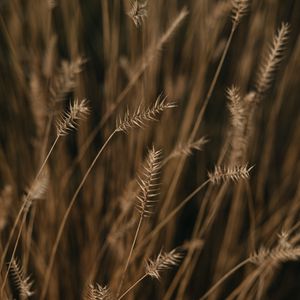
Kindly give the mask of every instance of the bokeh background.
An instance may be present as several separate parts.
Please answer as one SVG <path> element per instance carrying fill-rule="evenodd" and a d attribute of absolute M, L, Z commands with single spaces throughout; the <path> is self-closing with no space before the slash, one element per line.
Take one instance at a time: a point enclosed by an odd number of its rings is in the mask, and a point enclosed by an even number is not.
<path fill-rule="evenodd" d="M 208 141 L 200 151 L 194 150 L 190 156 L 180 155 L 169 160 L 162 169 L 160 192 L 154 215 L 143 223 L 138 239 L 134 258 L 128 270 L 125 286 L 130 286 L 144 271 L 144 258 L 155 257 L 161 249 L 168 251 L 181 245 L 186 255 L 181 265 L 163 274 L 160 283 L 147 278 L 127 295 L 127 299 L 198 299 L 225 273 L 262 246 L 273 247 L 281 230 L 289 231 L 299 220 L 300 204 L 300 104 L 299 100 L 300 72 L 300 0 L 249 0 L 249 10 L 237 27 L 207 106 L 204 101 L 219 64 L 232 28 L 232 1 L 190 0 L 147 1 L 147 16 L 138 28 L 128 14 L 132 4 L 126 0 L 65 0 L 61 1 L 33 0 L 0 1 L 0 225 L 2 254 L 24 197 L 56 136 L 56 120 L 75 99 L 88 99 L 91 114 L 81 121 L 77 130 L 60 139 L 47 163 L 48 177 L 47 192 L 31 206 L 15 253 L 26 273 L 31 275 L 35 294 L 29 299 L 40 299 L 52 247 L 64 214 L 73 194 L 97 152 L 114 129 L 116 120 L 128 108 L 133 112 L 139 105 L 150 106 L 161 93 L 177 103 L 177 108 L 164 112 L 158 122 L 151 122 L 145 129 L 134 129 L 125 134 L 117 134 L 111 140 L 89 175 L 68 218 L 55 260 L 46 299 L 82 299 L 88 283 L 107 285 L 115 291 L 131 245 L 139 215 L 134 208 L 135 177 L 152 145 L 162 150 L 165 158 L 179 145 L 185 146 L 194 129 L 194 141 L 205 136 Z M 290 23 L 290 31 L 281 63 L 272 76 L 271 86 L 252 107 L 251 132 L 241 161 L 254 167 L 247 181 L 207 186 L 190 201 L 162 230 L 143 246 L 143 240 L 186 196 L 207 179 L 207 172 L 213 170 L 214 166 L 232 164 L 232 117 L 228 108 L 226 89 L 233 85 L 238 87 L 243 98 L 255 91 L 257 75 L 263 56 L 282 22 Z M 249 286 L 243 285 L 256 267 L 248 265 L 231 275 L 209 299 L 224 299 L 241 285 L 247 292 L 240 291 L 233 299 L 299 299 L 299 262 L 290 262 L 269 272 Z M 13 279 L 9 276 L 3 299 L 21 298 Z M 4 260 L 9 261 L 13 248 L 13 241 Z M 195 130 L 195 122 L 202 111 L 201 124 Z M 5 264 L 1 272 L 1 283 L 7 270 Z"/>

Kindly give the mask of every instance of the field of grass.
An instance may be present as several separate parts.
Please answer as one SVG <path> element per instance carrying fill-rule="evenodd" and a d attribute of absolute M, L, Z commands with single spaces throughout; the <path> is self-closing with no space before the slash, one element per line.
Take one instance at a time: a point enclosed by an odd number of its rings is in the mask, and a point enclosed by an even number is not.
<path fill-rule="evenodd" d="M 167 300 L 300 299 L 299 275 L 300 237 L 300 0 L 71 0 L 1 0 L 0 8 L 0 299 L 82 299 L 86 300 L 157 299 Z"/>

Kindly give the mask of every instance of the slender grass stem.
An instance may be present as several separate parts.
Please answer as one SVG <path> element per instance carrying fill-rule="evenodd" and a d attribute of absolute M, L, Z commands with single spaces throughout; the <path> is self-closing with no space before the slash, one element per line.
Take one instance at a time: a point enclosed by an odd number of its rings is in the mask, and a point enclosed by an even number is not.
<path fill-rule="evenodd" d="M 51 253 L 48 266 L 46 270 L 46 273 L 41 295 L 41 300 L 45 299 L 49 283 L 52 270 L 59 243 L 62 236 L 65 225 L 72 209 L 79 193 L 81 190 L 91 171 L 100 156 L 103 152 L 106 147 L 117 131 L 115 129 L 107 139 L 99 151 L 90 165 L 79 185 L 76 190 L 72 198 L 64 215 L 59 228 Z"/>

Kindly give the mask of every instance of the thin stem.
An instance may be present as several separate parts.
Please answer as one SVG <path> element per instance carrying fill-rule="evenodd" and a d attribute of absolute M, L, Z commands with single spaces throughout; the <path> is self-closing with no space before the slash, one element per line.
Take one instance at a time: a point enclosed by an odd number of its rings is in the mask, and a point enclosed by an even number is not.
<path fill-rule="evenodd" d="M 143 214 L 141 214 L 137 228 L 135 234 L 134 239 L 131 246 L 130 252 L 128 256 L 124 270 L 123 269 L 121 280 L 118 288 L 117 297 L 120 295 L 121 290 L 123 286 L 124 281 L 126 273 L 127 270 L 132 256 L 133 250 L 135 246 L 137 240 L 138 234 L 140 230 L 143 218 Z"/>
<path fill-rule="evenodd" d="M 8 276 L 9 270 L 10 270 L 13 259 L 14 258 L 18 243 L 19 240 L 21 235 L 23 226 L 25 223 L 27 214 L 24 214 L 22 220 L 18 234 L 16 242 L 10 259 L 7 270 L 6 271 L 5 275 L 1 288 L 1 296 L 3 296 L 3 294 L 5 286 Z"/>
<path fill-rule="evenodd" d="M 211 97 L 216 84 L 218 79 L 223 65 L 230 45 L 235 31 L 237 27 L 233 24 L 231 31 L 226 43 L 223 53 L 212 81 L 209 88 L 208 92 L 206 96 L 203 104 L 200 111 L 194 127 L 189 139 L 189 141 L 193 141 L 199 128 L 203 118 L 203 116 L 209 101 Z"/>
<path fill-rule="evenodd" d="M 216 71 L 213 78 L 203 104 L 197 118 L 193 129 L 189 137 L 188 141 L 191 142 L 194 140 L 201 123 L 209 101 L 211 97 L 216 84 L 218 79 L 223 65 L 230 45 L 235 31 L 238 25 L 234 23 L 231 30 L 230 34 L 228 38 L 221 58 Z M 177 186 L 182 170 L 184 166 L 186 157 L 182 158 L 177 166 L 173 179 L 167 194 L 166 200 L 161 210 L 160 219 L 162 216 L 169 204 Z"/>
<path fill-rule="evenodd" d="M 6 255 L 10 244 L 12 240 L 13 236 L 14 233 L 18 223 L 31 195 L 28 193 L 24 200 L 22 205 L 19 211 L 15 221 L 13 225 L 13 227 L 10 233 L 8 241 L 5 246 L 5 248 L 2 254 L 1 259 L 0 267 L 0 271 L 2 270 Z M 39 178 L 47 162 L 57 143 L 60 137 L 61 136 L 57 136 L 53 143 L 38 172 L 33 182 L 35 183 Z M 21 225 L 21 229 L 19 230 L 22 230 L 23 225 Z M 26 212 L 26 216 L 27 214 L 29 212 Z M 17 246 L 17 242 L 15 246 L 16 247 Z"/>
<path fill-rule="evenodd" d="M 120 300 L 126 295 L 137 285 L 145 278 L 148 276 L 148 273 L 145 274 L 141 277 L 132 285 L 118 298 L 116 299 L 119 300 Z"/>
<path fill-rule="evenodd" d="M 228 272 L 215 283 L 203 296 L 199 298 L 199 300 L 203 300 L 206 298 L 218 288 L 224 281 L 239 269 L 245 265 L 250 261 L 250 258 L 247 258 L 247 259 L 243 261 L 235 267 Z"/>
<path fill-rule="evenodd" d="M 48 288 L 50 277 L 54 262 L 59 243 L 62 236 L 65 225 L 68 218 L 70 214 L 72 207 L 73 207 L 77 197 L 90 173 L 95 164 L 102 153 L 111 139 L 115 134 L 116 132 L 115 129 L 107 139 L 101 148 L 98 152 L 93 161 L 90 165 L 79 185 L 76 190 L 72 198 L 64 215 L 57 234 L 51 253 L 48 268 L 47 266 L 46 273 L 40 300 L 44 300 L 45 299 L 47 290 Z"/>
<path fill-rule="evenodd" d="M 204 182 L 191 193 L 182 201 L 181 201 L 179 205 L 172 210 L 153 230 L 145 239 L 143 239 L 140 245 L 140 247 L 144 246 L 146 244 L 170 221 L 186 204 L 198 193 L 211 181 L 209 180 L 207 180 Z"/>

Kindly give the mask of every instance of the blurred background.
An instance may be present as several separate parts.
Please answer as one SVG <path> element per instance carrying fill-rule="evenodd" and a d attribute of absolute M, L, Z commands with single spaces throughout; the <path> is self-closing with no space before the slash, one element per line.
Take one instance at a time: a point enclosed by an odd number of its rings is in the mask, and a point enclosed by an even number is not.
<path fill-rule="evenodd" d="M 164 162 L 160 178 L 160 192 L 153 216 L 143 221 L 131 263 L 126 274 L 124 288 L 130 287 L 144 272 L 144 259 L 156 256 L 161 249 L 168 251 L 179 246 L 184 249 L 185 257 L 179 266 L 162 274 L 160 283 L 146 277 L 125 299 L 198 299 L 223 275 L 262 246 L 273 247 L 281 231 L 289 231 L 296 225 L 293 235 L 297 240 L 297 226 L 300 210 L 300 104 L 299 100 L 300 68 L 300 0 L 249 0 L 249 9 L 236 28 L 228 43 L 233 24 L 232 1 L 190 0 L 149 0 L 148 3 L 124 0 L 57 1 L 37 0 L 1 0 L 0 5 L 0 226 L 1 237 L 0 253 L 5 262 L 1 271 L 2 299 L 23 299 L 12 276 L 4 280 L 20 226 L 20 221 L 5 254 L 5 247 L 24 198 L 56 137 L 56 121 L 75 99 L 88 99 L 90 114 L 79 122 L 78 129 L 59 139 L 47 163 L 47 191 L 32 204 L 26 216 L 15 253 L 26 274 L 31 274 L 33 294 L 29 299 L 41 299 L 43 291 L 45 299 L 83 299 L 88 283 L 108 286 L 113 292 L 117 289 L 136 229 L 139 215 L 133 206 L 137 187 L 135 179 L 151 145 L 163 151 Z M 225 281 L 208 299 L 300 299 L 299 262 L 289 262 L 250 281 L 256 267 L 250 264 L 240 269 Z M 150 107 L 161 93 L 178 106 L 164 112 L 158 122 L 150 122 L 145 129 L 132 129 L 127 134 L 119 133 L 113 136 L 94 166 L 78 196 L 69 216 L 57 250 L 48 286 L 45 292 L 45 276 L 56 236 L 71 198 L 99 149 L 114 130 L 117 118 L 124 115 L 127 107 L 131 113 L 139 106 Z M 193 197 L 161 230 L 145 243 L 145 239 L 170 212 L 207 179 L 207 171 L 213 171 L 215 165 L 229 166 L 247 164 L 253 167 L 248 180 L 217 185 L 209 184 Z M 284 44 L 280 63 L 270 79 L 268 88 L 256 98 L 260 68 L 276 33 L 283 23 L 289 23 L 289 34 Z M 228 106 L 226 89 L 234 85 L 238 87 L 242 100 L 247 104 L 245 130 L 239 135 L 245 139 L 239 153 L 234 152 L 234 119 Z M 132 11 L 137 2 L 146 12 L 142 18 L 133 18 Z M 208 142 L 187 152 L 191 137 L 194 142 L 204 137 Z M 221 73 L 215 76 L 219 65 Z"/>

